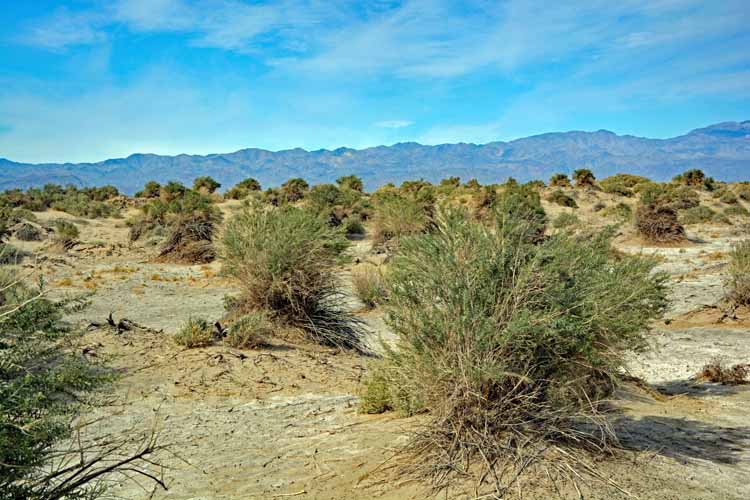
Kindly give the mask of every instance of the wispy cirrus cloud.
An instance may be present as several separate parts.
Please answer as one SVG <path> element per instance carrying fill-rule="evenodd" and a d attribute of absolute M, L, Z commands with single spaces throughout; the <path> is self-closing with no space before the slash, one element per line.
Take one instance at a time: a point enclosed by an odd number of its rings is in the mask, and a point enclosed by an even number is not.
<path fill-rule="evenodd" d="M 380 121 L 374 123 L 375 127 L 390 129 L 398 129 L 408 127 L 414 124 L 414 122 L 409 120 L 386 120 Z"/>

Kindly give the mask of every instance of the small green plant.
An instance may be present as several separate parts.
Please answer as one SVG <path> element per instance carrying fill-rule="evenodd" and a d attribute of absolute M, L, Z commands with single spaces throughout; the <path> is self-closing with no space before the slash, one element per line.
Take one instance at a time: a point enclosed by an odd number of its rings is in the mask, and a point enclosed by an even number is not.
<path fill-rule="evenodd" d="M 190 317 L 179 329 L 172 339 L 179 345 L 189 348 L 205 347 L 212 344 L 214 337 L 211 325 L 205 319 Z"/>
<path fill-rule="evenodd" d="M 681 223 L 686 225 L 704 223 L 710 222 L 714 220 L 716 213 L 708 207 L 700 204 L 699 206 L 688 209 L 681 213 L 679 219 Z"/>
<path fill-rule="evenodd" d="M 254 311 L 240 317 L 232 323 L 227 332 L 225 340 L 230 346 L 240 349 L 253 349 L 263 345 L 273 332 L 272 325 L 266 313 L 262 311 Z"/>
<path fill-rule="evenodd" d="M 555 203 L 561 206 L 565 207 L 574 208 L 579 208 L 575 200 L 575 199 L 565 193 L 561 189 L 557 189 L 548 195 L 546 199 L 550 202 Z"/>
<path fill-rule="evenodd" d="M 569 227 L 578 225 L 581 221 L 575 214 L 566 212 L 561 214 L 553 220 L 552 225 L 554 228 L 559 229 L 569 228 Z"/>
<path fill-rule="evenodd" d="M 78 243 L 79 233 L 78 227 L 73 223 L 62 219 L 55 221 L 55 241 L 61 248 L 68 250 L 74 247 Z"/>
<path fill-rule="evenodd" d="M 750 212 L 744 207 L 739 204 L 736 204 L 726 208 L 723 213 L 727 216 L 732 217 L 746 217 L 750 216 Z"/>
<path fill-rule="evenodd" d="M 357 216 L 350 216 L 344 219 L 344 227 L 347 235 L 363 235 L 366 231 L 365 227 L 362 222 L 361 217 Z"/>
<path fill-rule="evenodd" d="M 729 277 L 727 285 L 727 298 L 734 306 L 750 306 L 750 240 L 744 240 L 734 246 L 730 255 L 729 270 Z"/>
<path fill-rule="evenodd" d="M 360 300 L 364 303 L 367 308 L 371 309 L 384 302 L 386 297 L 385 282 L 381 271 L 373 267 L 369 266 L 362 269 L 355 269 L 352 273 L 352 282 L 355 293 Z"/>

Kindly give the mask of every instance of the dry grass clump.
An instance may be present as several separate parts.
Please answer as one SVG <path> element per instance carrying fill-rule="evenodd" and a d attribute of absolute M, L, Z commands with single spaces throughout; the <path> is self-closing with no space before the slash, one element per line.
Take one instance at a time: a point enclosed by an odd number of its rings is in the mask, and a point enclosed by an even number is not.
<path fill-rule="evenodd" d="M 308 211 L 290 205 L 274 209 L 263 209 L 259 207 L 249 207 L 229 220 L 223 234 L 222 249 L 225 273 L 238 281 L 243 291 L 241 296 L 233 303 L 230 313 L 238 315 L 253 311 L 267 311 L 273 321 L 301 329 L 314 341 L 324 344 L 365 351 L 361 324 L 354 315 L 345 309 L 345 297 L 337 276 L 337 266 L 342 262 L 342 252 L 349 246 L 342 229 L 329 226 L 325 220 Z"/>
<path fill-rule="evenodd" d="M 175 215 L 169 221 L 169 232 L 167 238 L 163 244 L 159 256 L 160 260 L 180 263 L 197 264 L 211 263 L 216 257 L 217 253 L 213 245 L 213 240 L 216 226 L 220 221 L 220 216 L 217 210 L 207 210 Z"/>
<path fill-rule="evenodd" d="M 728 288 L 727 295 L 729 302 L 735 306 L 750 306 L 750 240 L 746 240 L 739 243 L 734 246 L 730 255 Z"/>
<path fill-rule="evenodd" d="M 177 333 L 174 334 L 173 339 L 177 344 L 189 348 L 204 347 L 210 345 L 213 341 L 214 337 L 212 327 L 205 319 L 190 317 L 180 328 Z"/>
<path fill-rule="evenodd" d="M 706 382 L 719 383 L 723 385 L 737 385 L 750 383 L 750 364 L 736 364 L 730 367 L 725 365 L 720 359 L 713 359 L 702 368 L 696 377 L 697 380 Z"/>
<path fill-rule="evenodd" d="M 231 324 L 226 333 L 225 341 L 232 347 L 242 349 L 254 349 L 264 344 L 266 340 L 273 332 L 272 325 L 266 313 L 262 311 L 255 311 L 244 315 Z"/>
<path fill-rule="evenodd" d="M 686 236 L 685 229 L 679 221 L 677 211 L 668 206 L 662 205 L 642 205 L 637 208 L 636 215 L 635 226 L 641 236 L 648 241 L 656 243 L 677 243 L 685 240 Z"/>
<path fill-rule="evenodd" d="M 384 302 L 386 298 L 385 280 L 381 271 L 377 268 L 369 266 L 364 268 L 356 269 L 352 272 L 352 282 L 356 296 L 364 303 L 367 308 L 371 309 Z"/>
<path fill-rule="evenodd" d="M 529 227 L 529 219 L 511 210 L 498 210 L 494 226 L 474 222 L 462 211 L 440 212 L 433 232 L 404 239 L 389 268 L 387 320 L 397 338 L 395 347 L 384 346 L 385 356 L 365 382 L 363 411 L 397 410 L 407 414 L 428 413 L 427 425 L 413 437 L 403 454 L 403 472 L 431 480 L 433 487 L 444 488 L 456 477 L 475 477 L 480 485 L 489 478 L 499 496 L 529 465 L 554 450 L 572 457 L 577 446 L 602 451 L 614 437 L 601 412 L 601 401 L 610 394 L 627 351 L 646 347 L 645 331 L 666 305 L 664 275 L 651 273 L 655 262 L 636 256 L 611 257 L 611 232 L 580 237 L 558 234 L 539 241 Z"/>
<path fill-rule="evenodd" d="M 14 235 L 18 240 L 23 241 L 39 241 L 43 239 L 44 235 L 43 231 L 38 227 L 27 222 L 24 222 L 17 226 L 14 231 Z"/>

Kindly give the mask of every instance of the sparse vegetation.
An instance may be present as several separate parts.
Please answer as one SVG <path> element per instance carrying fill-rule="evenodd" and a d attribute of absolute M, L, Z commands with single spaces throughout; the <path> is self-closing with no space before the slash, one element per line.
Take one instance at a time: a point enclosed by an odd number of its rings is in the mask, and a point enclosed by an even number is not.
<path fill-rule="evenodd" d="M 573 172 L 573 178 L 575 182 L 576 187 L 594 187 L 595 177 L 592 171 L 588 169 L 578 169 Z"/>
<path fill-rule="evenodd" d="M 604 192 L 629 197 L 633 196 L 645 187 L 653 183 L 648 179 L 644 177 L 628 174 L 619 174 L 603 179 L 598 183 Z"/>
<path fill-rule="evenodd" d="M 232 323 L 227 332 L 225 340 L 231 347 L 242 349 L 253 349 L 262 346 L 273 333 L 272 325 L 268 318 L 266 313 L 262 311 L 253 311 L 242 316 Z"/>
<path fill-rule="evenodd" d="M 372 220 L 373 238 L 376 245 L 395 247 L 403 237 L 425 231 L 429 223 L 429 214 L 423 205 L 409 198 L 394 193 L 383 197 L 375 204 L 375 213 Z"/>
<path fill-rule="evenodd" d="M 569 177 L 566 174 L 558 173 L 553 175 L 550 179 L 549 184 L 550 187 L 570 187 L 571 185 Z"/>
<path fill-rule="evenodd" d="M 502 477 L 507 468 L 539 458 L 548 449 L 575 435 L 574 442 L 595 444 L 600 448 L 610 435 L 596 404 L 610 392 L 626 351 L 646 346 L 645 331 L 666 305 L 664 276 L 651 272 L 655 263 L 636 256 L 624 256 L 611 260 L 609 232 L 578 238 L 561 233 L 539 243 L 529 239 L 529 219 L 507 215 L 523 208 L 498 212 L 494 228 L 472 221 L 462 210 L 439 213 L 434 231 L 404 239 L 390 266 L 388 285 L 387 321 L 398 338 L 396 348 L 385 348 L 385 359 L 367 379 L 362 409 L 368 411 L 395 409 L 407 414 L 426 412 L 430 421 L 405 450 L 412 459 L 404 472 L 431 479 L 437 488 L 446 486 L 454 475 L 493 474 Z M 582 415 L 597 429 L 585 431 L 573 425 Z M 506 445 L 510 442 L 525 443 L 521 446 Z M 525 465 L 514 471 L 522 474 Z"/>
<path fill-rule="evenodd" d="M 211 326 L 205 319 L 201 318 L 190 317 L 179 329 L 174 335 L 173 340 L 179 345 L 189 348 L 205 347 L 212 344 L 214 339 L 213 331 Z"/>
<path fill-rule="evenodd" d="M 557 189 L 548 195 L 547 201 L 557 204 L 564 207 L 575 208 L 579 208 L 575 200 L 575 199 L 565 193 L 561 189 Z"/>
<path fill-rule="evenodd" d="M 225 198 L 239 200 L 245 198 L 254 192 L 261 192 L 261 185 L 255 178 L 249 178 L 242 181 L 230 189 L 225 195 Z"/>
<path fill-rule="evenodd" d="M 383 274 L 380 270 L 371 266 L 354 270 L 352 273 L 352 282 L 355 293 L 360 300 L 364 303 L 366 307 L 371 309 L 384 302 L 386 297 L 385 283 Z"/>
<path fill-rule="evenodd" d="M 214 193 L 217 189 L 221 187 L 221 184 L 216 181 L 216 180 L 209 176 L 203 176 L 195 179 L 193 185 L 193 190 L 200 192 L 204 194 L 210 194 Z"/>
<path fill-rule="evenodd" d="M 344 298 L 335 271 L 348 244 L 342 228 L 333 228 L 321 218 L 301 208 L 286 206 L 274 209 L 248 208 L 228 221 L 223 238 L 224 272 L 238 281 L 243 291 L 241 296 L 233 305 L 232 315 L 242 315 L 252 311 L 267 311 L 274 321 L 303 330 L 312 340 L 325 344 L 365 351 L 359 321 L 342 306 Z"/>
<path fill-rule="evenodd" d="M 679 217 L 680 222 L 687 225 L 694 224 L 705 223 L 713 221 L 717 213 L 703 205 L 699 205 L 699 206 L 688 209 L 682 212 Z"/>
<path fill-rule="evenodd" d="M 574 214 L 565 212 L 561 214 L 552 221 L 552 226 L 557 229 L 562 229 L 577 225 L 581 222 L 579 218 Z"/>
<path fill-rule="evenodd" d="M 716 358 L 706 364 L 696 376 L 697 380 L 706 382 L 717 383 L 724 385 L 737 385 L 750 383 L 750 364 L 736 364 L 730 367 L 725 365 L 720 358 Z"/>
<path fill-rule="evenodd" d="M 78 243 L 78 239 L 80 234 L 77 226 L 73 223 L 63 219 L 55 220 L 55 243 L 61 248 L 65 250 L 70 250 Z"/>
<path fill-rule="evenodd" d="M 735 245 L 730 255 L 729 274 L 727 296 L 730 303 L 735 306 L 750 306 L 750 240 L 745 240 Z"/>

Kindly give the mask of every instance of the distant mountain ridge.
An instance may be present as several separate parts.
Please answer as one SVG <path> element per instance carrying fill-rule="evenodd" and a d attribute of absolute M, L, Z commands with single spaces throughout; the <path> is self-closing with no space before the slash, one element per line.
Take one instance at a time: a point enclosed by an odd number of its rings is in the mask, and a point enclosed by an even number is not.
<path fill-rule="evenodd" d="M 449 176 L 458 176 L 465 180 L 476 178 L 483 183 L 501 182 L 510 176 L 522 181 L 537 179 L 547 180 L 555 172 L 569 173 L 578 168 L 590 168 L 599 178 L 623 172 L 641 175 L 657 180 L 666 180 L 689 168 L 699 168 L 718 179 L 727 181 L 750 180 L 750 121 L 721 123 L 694 130 L 684 135 L 667 139 L 653 139 L 617 134 L 604 130 L 593 132 L 576 131 L 548 133 L 506 142 L 493 142 L 481 145 L 463 143 L 428 146 L 412 142 L 357 150 L 348 148 L 308 151 L 299 148 L 275 152 L 252 148 L 225 154 L 163 156 L 151 154 L 134 154 L 126 158 L 108 160 L 96 163 L 34 164 L 19 163 L 0 158 L 0 190 L 41 186 L 50 182 L 83 186 L 111 184 L 130 194 L 141 188 L 148 179 L 163 182 L 175 180 L 188 184 L 196 177 L 209 174 L 227 188 L 248 177 L 257 178 L 264 187 L 275 186 L 292 177 L 302 177 L 312 183 L 333 182 L 338 176 L 353 174 L 362 177 L 369 190 L 389 182 L 422 178 L 434 182 Z"/>

